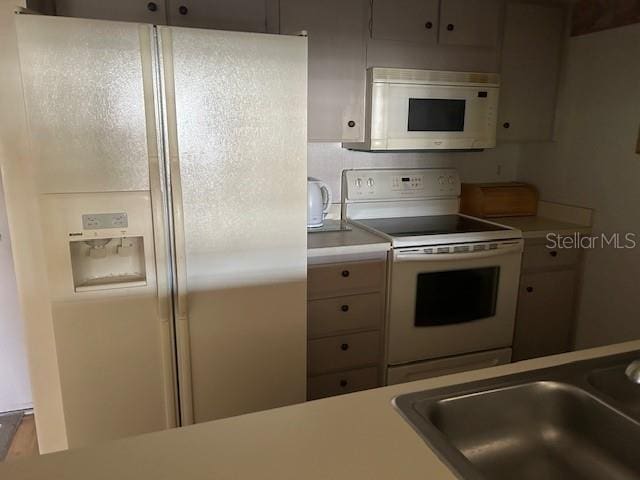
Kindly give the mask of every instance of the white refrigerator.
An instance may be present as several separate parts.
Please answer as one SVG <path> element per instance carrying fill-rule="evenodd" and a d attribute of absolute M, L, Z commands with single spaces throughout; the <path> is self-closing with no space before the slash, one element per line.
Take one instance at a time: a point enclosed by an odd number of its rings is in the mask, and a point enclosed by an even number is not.
<path fill-rule="evenodd" d="M 306 395 L 306 167 L 307 43 L 303 37 L 153 26 L 142 24 L 16 14 L 15 29 L 21 93 L 24 99 L 26 155 L 3 155 L 10 224 L 17 252 L 15 262 L 24 317 L 38 435 L 42 452 L 82 446 L 106 440 L 301 402 Z"/>

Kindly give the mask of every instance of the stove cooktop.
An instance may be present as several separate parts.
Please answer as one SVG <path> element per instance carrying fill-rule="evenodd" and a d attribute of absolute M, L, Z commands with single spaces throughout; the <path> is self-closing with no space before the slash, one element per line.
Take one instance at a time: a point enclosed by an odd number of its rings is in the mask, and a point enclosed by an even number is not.
<path fill-rule="evenodd" d="M 521 238 L 521 232 L 505 226 L 498 225 L 478 219 L 456 214 L 434 215 L 408 217 L 386 218 L 375 218 L 351 220 L 374 233 L 381 234 L 390 239 L 394 248 L 427 245 L 433 245 L 469 243 Z"/>
<path fill-rule="evenodd" d="M 454 214 L 455 215 L 442 215 L 411 217 L 364 219 L 357 221 L 364 225 L 393 237 L 423 236 L 430 235 L 455 234 L 481 232 L 488 232 L 509 230 L 510 229 L 486 222 Z"/>

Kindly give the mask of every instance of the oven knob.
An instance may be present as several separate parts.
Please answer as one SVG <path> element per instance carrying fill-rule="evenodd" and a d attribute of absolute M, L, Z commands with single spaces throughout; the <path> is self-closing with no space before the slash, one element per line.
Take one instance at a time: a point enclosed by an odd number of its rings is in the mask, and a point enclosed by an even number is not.
<path fill-rule="evenodd" d="M 367 184 L 369 187 L 373 187 L 374 185 L 374 179 L 372 178 L 368 178 L 367 183 Z"/>
<path fill-rule="evenodd" d="M 448 179 L 449 184 L 454 184 L 455 181 L 453 176 L 449 176 Z"/>
<path fill-rule="evenodd" d="M 355 181 L 355 185 L 357 188 L 361 188 L 362 186 L 362 180 L 361 178 L 357 178 Z"/>
<path fill-rule="evenodd" d="M 445 178 L 444 176 L 440 176 L 438 179 L 439 184 L 441 184 L 441 185 L 445 183 Z"/>

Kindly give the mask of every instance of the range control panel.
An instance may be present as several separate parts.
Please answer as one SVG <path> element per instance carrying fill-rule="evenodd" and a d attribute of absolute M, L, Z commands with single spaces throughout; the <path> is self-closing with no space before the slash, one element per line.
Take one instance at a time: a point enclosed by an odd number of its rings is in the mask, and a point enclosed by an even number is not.
<path fill-rule="evenodd" d="M 120 213 L 92 214 L 83 214 L 82 219 L 83 229 L 86 230 L 111 229 L 116 228 L 128 228 L 128 218 L 127 213 L 122 212 Z"/>
<path fill-rule="evenodd" d="M 345 199 L 349 201 L 415 198 L 445 198 L 458 197 L 460 193 L 460 179 L 455 169 L 386 169 L 368 170 L 344 170 L 343 175 L 343 184 Z"/>

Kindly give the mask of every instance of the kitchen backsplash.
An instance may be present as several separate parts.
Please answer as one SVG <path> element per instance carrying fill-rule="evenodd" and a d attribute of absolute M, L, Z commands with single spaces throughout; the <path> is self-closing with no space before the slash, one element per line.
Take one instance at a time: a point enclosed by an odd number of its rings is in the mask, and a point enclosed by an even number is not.
<path fill-rule="evenodd" d="M 429 168 L 456 167 L 463 182 L 471 182 L 515 181 L 520 148 L 517 144 L 507 144 L 479 152 L 457 152 L 427 153 L 423 152 L 407 153 L 377 153 L 353 151 L 342 148 L 340 143 L 308 143 L 308 176 L 317 178 L 326 182 L 331 188 L 334 203 L 340 203 L 341 193 L 341 174 L 343 169 L 362 168 Z"/>

